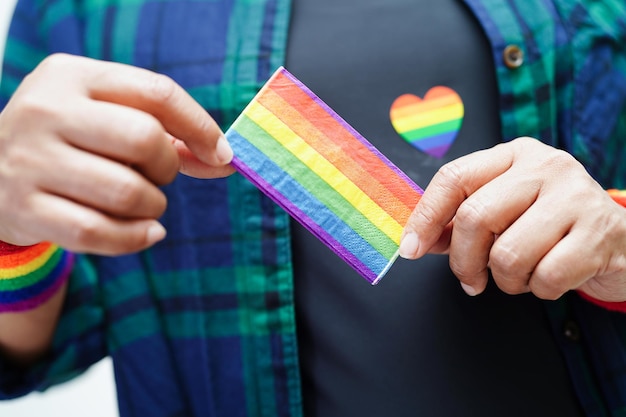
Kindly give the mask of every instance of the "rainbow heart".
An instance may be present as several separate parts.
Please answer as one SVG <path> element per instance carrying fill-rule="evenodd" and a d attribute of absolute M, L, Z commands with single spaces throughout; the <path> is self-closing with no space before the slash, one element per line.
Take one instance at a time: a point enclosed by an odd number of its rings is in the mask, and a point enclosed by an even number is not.
<path fill-rule="evenodd" d="M 439 158 L 443 157 L 455 140 L 463 122 L 464 112 L 464 105 L 459 95 L 452 89 L 442 86 L 436 86 L 429 90 L 423 99 L 412 94 L 405 94 L 397 98 L 393 103 L 390 110 L 390 119 L 395 130 L 403 139 L 416 148 L 432 156 Z"/>

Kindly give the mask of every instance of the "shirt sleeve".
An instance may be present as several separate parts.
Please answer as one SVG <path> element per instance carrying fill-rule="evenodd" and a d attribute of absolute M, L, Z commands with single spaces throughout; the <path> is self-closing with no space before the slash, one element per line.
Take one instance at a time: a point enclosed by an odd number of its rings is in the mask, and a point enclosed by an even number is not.
<path fill-rule="evenodd" d="M 66 381 L 76 376 L 107 355 L 103 326 L 104 320 L 104 311 L 99 302 L 100 294 L 96 272 L 87 256 L 75 256 L 75 263 L 69 278 L 67 295 L 49 354 L 29 369 L 21 369 L 0 357 L 0 400 L 18 397 L 36 390 L 42 391 L 53 385 Z"/>

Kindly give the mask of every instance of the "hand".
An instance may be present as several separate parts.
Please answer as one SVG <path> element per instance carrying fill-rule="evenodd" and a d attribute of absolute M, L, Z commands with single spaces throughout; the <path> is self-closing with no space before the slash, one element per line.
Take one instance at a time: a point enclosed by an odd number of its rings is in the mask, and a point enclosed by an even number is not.
<path fill-rule="evenodd" d="M 157 187 L 173 181 L 179 169 L 186 174 L 208 178 L 228 175 L 234 171 L 228 164 L 232 157 L 232 152 L 216 123 L 183 89 L 167 77 L 134 67 L 65 55 L 53 55 L 45 60 L 24 80 L 0 116 L 0 240 L 17 245 L 28 245 L 43 241 L 52 241 L 72 251 L 111 255 L 133 252 L 151 245 L 165 236 L 165 230 L 156 220 L 166 209 L 166 197 Z"/>
<path fill-rule="evenodd" d="M 502 291 L 511 294 L 530 292 L 543 299 L 556 299 L 569 290 L 578 289 L 597 299 L 607 301 L 626 301 L 626 210 L 614 202 L 572 156 L 529 138 L 520 139 L 463 157 L 444 166 L 434 177 L 407 223 L 401 246 L 402 257 L 416 259 L 427 253 L 449 253 L 451 268 L 469 295 L 480 294 L 487 286 L 489 268 L 495 282 Z"/>

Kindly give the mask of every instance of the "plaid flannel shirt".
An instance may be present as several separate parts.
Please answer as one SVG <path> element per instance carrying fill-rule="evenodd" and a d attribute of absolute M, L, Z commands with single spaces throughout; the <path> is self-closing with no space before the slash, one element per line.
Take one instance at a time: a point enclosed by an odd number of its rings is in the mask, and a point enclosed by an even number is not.
<path fill-rule="evenodd" d="M 113 359 L 121 416 L 297 416 L 302 414 L 294 310 L 288 216 L 236 174 L 228 179 L 203 181 L 181 176 L 164 190 L 170 203 L 162 221 L 169 232 L 166 240 L 141 253 L 118 257 L 77 256 L 62 318 L 49 356 L 26 374 L 0 361 L 0 397 L 10 398 L 69 379 L 108 354 Z M 7 43 L 0 94 L 2 107 L 25 75 L 49 54 L 63 52 L 128 63 L 170 75 L 189 92 L 226 129 L 277 66 L 283 64 L 290 11 L 290 0 L 19 0 Z M 465 0 L 482 24 L 492 44 L 499 86 L 504 141 L 523 135 L 535 137 L 574 154 L 606 188 L 626 188 L 626 6 L 622 0 Z M 626 416 L 626 316 L 583 302 L 573 293 L 546 305 L 557 341 L 561 346 L 582 404 L 589 416 Z M 524 54 L 522 65 L 512 65 L 505 52 L 512 45 Z"/>

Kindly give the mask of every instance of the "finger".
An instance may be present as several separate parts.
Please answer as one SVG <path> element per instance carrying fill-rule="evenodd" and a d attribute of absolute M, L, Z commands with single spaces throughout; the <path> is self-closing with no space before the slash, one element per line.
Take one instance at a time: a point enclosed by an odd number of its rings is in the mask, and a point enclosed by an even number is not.
<path fill-rule="evenodd" d="M 530 292 L 529 282 L 533 273 L 541 261 L 568 232 L 572 226 L 574 219 L 558 208 L 558 202 L 541 199 L 532 206 L 505 231 L 496 239 L 489 256 L 489 267 L 495 282 L 502 291 L 509 294 L 518 294 Z M 549 216 L 548 213 L 559 213 L 558 216 Z"/>
<path fill-rule="evenodd" d="M 522 216 L 535 201 L 541 186 L 521 173 L 517 173 L 515 169 L 511 169 L 505 173 L 495 178 L 469 196 L 459 207 L 455 217 L 450 246 L 450 265 L 453 272 L 465 286 L 473 289 L 472 293 L 479 294 L 485 289 L 488 281 L 488 268 L 490 256 L 496 236 L 501 235 Z"/>
<path fill-rule="evenodd" d="M 202 178 L 206 179 L 213 178 L 221 178 L 226 177 L 234 173 L 235 171 L 234 167 L 230 164 L 216 167 L 208 165 L 197 158 L 189 149 L 184 142 L 177 139 L 173 139 L 173 143 L 179 157 L 180 163 L 179 171 L 184 174 L 197 178 Z"/>
<path fill-rule="evenodd" d="M 454 221 L 453 221 L 447 225 L 442 232 L 439 237 L 439 238 L 431 248 L 430 247 L 429 253 L 436 254 L 449 254 L 450 250 L 450 246 L 452 233 L 454 228 Z"/>
<path fill-rule="evenodd" d="M 32 196 L 31 203 L 32 222 L 27 223 L 31 234 L 38 237 L 38 241 L 45 240 L 52 241 L 73 252 L 80 252 L 111 256 L 129 253 L 144 249 L 163 239 L 165 235 L 165 230 L 156 220 L 126 220 L 113 218 L 65 199 L 52 195 L 39 193 Z"/>
<path fill-rule="evenodd" d="M 133 107 L 151 114 L 159 120 L 168 132 L 186 143 L 189 148 L 200 160 L 209 165 L 219 166 L 231 163 L 232 151 L 219 127 L 207 112 L 183 89 L 169 77 L 146 70 L 122 64 L 87 60 L 84 65 L 89 69 L 83 72 L 85 79 L 85 85 L 89 86 L 88 94 L 94 99 L 112 102 Z"/>
<path fill-rule="evenodd" d="M 585 212 L 579 215 L 578 220 L 573 225 L 566 236 L 546 254 L 534 270 L 529 282 L 530 290 L 539 297 L 545 299 L 556 299 L 569 290 L 578 288 L 593 278 L 600 278 L 609 276 L 616 273 L 623 273 L 624 260 L 623 241 L 619 233 L 614 231 L 621 229 L 623 222 L 623 213 L 617 211 L 607 210 L 606 206 L 602 206 L 603 194 L 585 204 Z M 610 299 L 610 295 L 605 292 L 601 295 L 603 299 Z M 616 296 L 619 291 L 614 288 L 612 292 Z M 598 285 L 594 289 L 602 291 Z M 605 286 L 610 281 L 604 281 Z"/>
<path fill-rule="evenodd" d="M 591 253 L 588 247 L 583 243 L 588 236 L 574 229 L 570 234 L 564 237 L 539 263 L 531 275 L 529 282 L 529 287 L 533 294 L 542 299 L 555 300 L 561 296 L 570 289 L 577 288 L 588 279 L 594 276 L 600 271 L 601 267 L 598 257 Z"/>
<path fill-rule="evenodd" d="M 166 198 L 158 188 L 134 170 L 122 164 L 64 145 L 54 147 L 47 153 L 50 162 L 46 164 L 50 167 L 44 177 L 38 180 L 39 187 L 46 191 L 72 200 L 115 217 L 128 218 L 157 218 L 162 215 L 166 207 Z"/>
<path fill-rule="evenodd" d="M 427 253 L 439 238 L 444 229 L 455 216 L 458 208 L 466 198 L 485 184 L 509 169 L 512 163 L 512 153 L 505 147 L 499 145 L 487 151 L 481 151 L 465 156 L 447 164 L 439 170 L 425 191 L 405 227 L 405 237 L 410 234 L 413 245 L 408 245 L 404 238 L 401 244 L 401 256 L 408 258 L 418 258 Z"/>
<path fill-rule="evenodd" d="M 70 109 L 66 124 L 60 133 L 66 141 L 79 148 L 131 165 L 157 185 L 167 184 L 173 180 L 177 173 L 180 164 L 177 153 L 172 145 L 168 135 L 158 120 L 149 114 L 135 109 L 111 103 L 88 100 L 81 100 L 77 105 Z M 88 123 L 84 121 L 85 117 L 89 117 Z"/>

